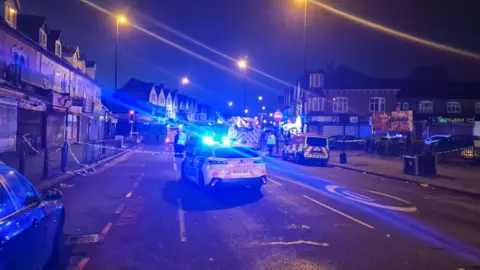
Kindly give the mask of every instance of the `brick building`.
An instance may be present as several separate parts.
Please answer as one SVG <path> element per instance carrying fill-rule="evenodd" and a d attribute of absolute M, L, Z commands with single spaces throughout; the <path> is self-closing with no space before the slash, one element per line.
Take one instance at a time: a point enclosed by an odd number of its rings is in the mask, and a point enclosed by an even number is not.
<path fill-rule="evenodd" d="M 19 1 L 7 0 L 2 2 L 3 18 L 0 22 L 0 121 L 2 128 L 0 132 L 0 160 L 23 173 L 33 181 L 59 171 L 61 151 L 58 151 L 67 139 L 72 145 L 72 150 L 81 152 L 82 146 L 76 146 L 80 142 L 88 142 L 104 139 L 105 122 L 108 116 L 101 102 L 101 88 L 94 80 L 96 67 L 94 62 L 87 62 L 81 56 L 77 46 L 64 46 L 61 30 L 51 30 L 46 17 L 20 13 Z M 39 164 L 49 164 L 46 168 Z M 34 166 L 24 166 L 28 164 L 37 164 Z"/>

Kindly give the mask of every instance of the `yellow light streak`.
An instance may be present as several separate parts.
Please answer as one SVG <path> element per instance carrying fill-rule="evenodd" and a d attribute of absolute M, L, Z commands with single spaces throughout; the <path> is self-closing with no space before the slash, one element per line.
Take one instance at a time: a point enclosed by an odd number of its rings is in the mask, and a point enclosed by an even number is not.
<path fill-rule="evenodd" d="M 340 10 L 314 0 L 310 0 L 310 2 L 323 9 L 334 14 L 342 17 L 349 20 L 368 27 L 387 34 L 407 40 L 429 47 L 441 50 L 447 52 L 456 54 L 462 56 L 472 58 L 476 60 L 480 60 L 480 54 L 461 49 L 456 48 L 436 42 L 430 41 L 425 39 L 401 32 L 397 30 L 363 19 L 359 17 Z"/>

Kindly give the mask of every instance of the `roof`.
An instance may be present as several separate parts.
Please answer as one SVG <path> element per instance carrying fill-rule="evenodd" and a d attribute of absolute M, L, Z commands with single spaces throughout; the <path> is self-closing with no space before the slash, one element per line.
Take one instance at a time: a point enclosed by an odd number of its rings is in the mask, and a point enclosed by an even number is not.
<path fill-rule="evenodd" d="M 66 56 L 73 56 L 74 53 L 78 50 L 78 46 L 72 45 L 63 45 L 62 50 L 62 54 Z"/>
<path fill-rule="evenodd" d="M 403 80 L 401 88 L 402 89 L 398 95 L 399 98 L 421 98 L 444 99 L 480 99 L 480 83 L 470 82 L 437 82 L 415 81 L 411 81 Z"/>
<path fill-rule="evenodd" d="M 52 52 L 55 53 L 55 45 L 57 40 L 61 40 L 61 39 L 63 32 L 60 30 L 50 30 L 48 35 L 47 42 L 47 49 Z"/>
<path fill-rule="evenodd" d="M 152 104 L 149 103 L 149 99 L 151 90 L 154 86 L 154 83 L 145 82 L 141 80 L 135 78 L 131 78 L 122 88 L 116 90 L 113 96 L 116 102 L 120 104 L 126 108 L 134 108 L 135 111 L 144 112 L 151 112 L 151 108 Z"/>
<path fill-rule="evenodd" d="M 17 29 L 24 34 L 32 39 L 37 42 L 39 42 L 39 29 L 45 25 L 48 19 L 44 16 L 40 16 L 27 14 L 18 14 L 17 19 Z M 47 30 L 47 35 L 48 33 L 48 28 Z"/>
<path fill-rule="evenodd" d="M 326 72 L 324 76 L 325 89 L 399 89 L 400 86 L 398 82 L 402 80 L 392 79 L 377 79 L 366 75 L 351 68 L 341 65 Z"/>
<path fill-rule="evenodd" d="M 87 68 L 94 68 L 96 66 L 96 62 L 94 61 L 86 61 L 86 64 L 85 64 Z"/>

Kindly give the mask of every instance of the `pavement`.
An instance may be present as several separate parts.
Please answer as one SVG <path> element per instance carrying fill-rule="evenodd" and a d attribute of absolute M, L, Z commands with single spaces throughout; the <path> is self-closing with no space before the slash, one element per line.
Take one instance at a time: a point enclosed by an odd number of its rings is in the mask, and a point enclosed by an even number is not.
<path fill-rule="evenodd" d="M 480 168 L 476 167 L 470 167 L 450 165 L 437 165 L 437 177 L 426 177 L 409 175 L 403 173 L 403 159 L 366 154 L 362 151 L 347 151 L 348 161 L 346 165 L 339 162 L 339 151 L 331 153 L 331 158 L 329 162 L 330 165 L 360 172 L 374 174 L 380 176 L 398 179 L 400 180 L 409 181 L 438 188 L 442 188 L 474 195 L 480 195 Z"/>
<path fill-rule="evenodd" d="M 229 190 L 216 194 L 204 192 L 191 183 L 179 181 L 181 160 L 165 152 L 163 147 L 147 147 L 144 149 L 160 153 L 135 152 L 123 155 L 95 172 L 85 176 L 77 175 L 57 187 L 63 191 L 66 210 L 65 232 L 67 241 L 63 256 L 65 269 L 317 269 L 479 269 L 480 259 L 480 200 L 463 194 L 416 185 L 334 167 L 303 166 L 275 158 L 266 158 L 269 180 L 260 194 L 244 189 Z"/>

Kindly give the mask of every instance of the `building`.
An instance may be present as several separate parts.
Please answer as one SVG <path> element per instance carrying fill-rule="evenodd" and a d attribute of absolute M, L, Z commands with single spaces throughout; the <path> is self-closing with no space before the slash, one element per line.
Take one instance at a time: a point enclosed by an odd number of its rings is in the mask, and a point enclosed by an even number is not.
<path fill-rule="evenodd" d="M 414 119 L 415 135 L 417 139 L 424 139 L 432 135 L 470 135 L 474 134 L 475 122 L 479 120 L 480 116 L 480 83 L 451 82 L 445 81 L 423 81 L 405 80 L 400 82 L 402 90 L 398 96 L 397 106 L 403 110 L 409 110 L 413 111 Z"/>
<path fill-rule="evenodd" d="M 87 66 L 85 60 L 81 58 L 79 49 L 75 46 L 64 46 L 62 38 L 62 30 L 51 30 L 46 17 L 20 13 L 20 1 L 6 0 L 3 4 L 4 14 L 3 19 L 0 23 L 0 120 L 2 127 L 0 131 L 0 159 L 14 168 L 18 169 L 33 181 L 60 170 L 60 149 L 66 141 L 70 143 L 73 151 L 81 151 L 80 143 L 105 139 L 105 122 L 108 118 L 107 112 L 101 102 L 101 87 L 94 81 L 95 73 L 95 64 Z M 25 166 L 25 162 L 33 162 L 37 166 Z M 37 164 L 50 164 L 47 169 Z M 26 158 L 25 153 L 34 152 Z"/>
<path fill-rule="evenodd" d="M 290 112 L 290 121 L 294 123 L 296 117 L 300 116 L 302 111 L 302 94 L 305 94 L 305 112 L 307 131 L 330 136 L 343 134 L 344 124 L 346 134 L 361 137 L 370 136 L 372 132 L 371 128 L 370 119 L 373 112 L 390 112 L 396 110 L 396 96 L 400 88 L 391 87 L 390 81 L 375 79 L 344 66 L 340 66 L 330 69 L 309 74 L 308 80 L 302 84 L 300 79 L 294 88 L 287 89 L 284 94 L 285 106 L 286 110 Z M 302 91 L 302 85 L 306 86 L 304 91 Z"/>

